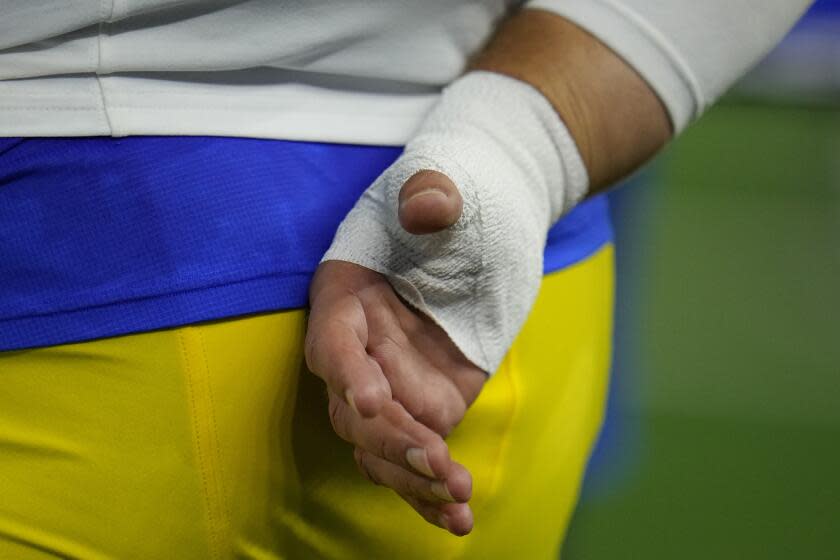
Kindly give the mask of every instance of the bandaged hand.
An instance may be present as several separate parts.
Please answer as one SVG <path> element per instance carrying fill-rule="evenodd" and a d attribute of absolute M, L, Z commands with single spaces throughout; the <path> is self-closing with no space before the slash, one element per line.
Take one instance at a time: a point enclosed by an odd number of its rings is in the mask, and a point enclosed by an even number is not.
<path fill-rule="evenodd" d="M 489 374 L 495 371 L 520 330 L 537 295 L 542 273 L 542 255 L 549 226 L 586 195 L 587 173 L 574 142 L 551 104 L 531 86 L 509 77 L 487 72 L 472 72 L 450 85 L 405 149 L 404 154 L 372 184 L 345 219 L 324 259 L 351 262 L 383 274 L 399 295 L 414 308 L 436 322 L 470 361 Z M 422 170 L 438 171 L 453 181 L 464 201 L 460 219 L 442 231 L 420 235 L 404 227 L 400 220 L 400 191 L 407 180 Z M 412 196 L 430 196 L 420 191 Z"/>
<path fill-rule="evenodd" d="M 428 520 L 461 535 L 472 528 L 472 514 L 466 503 L 472 489 L 468 471 L 450 459 L 443 437 L 461 420 L 488 375 L 495 371 L 525 320 L 539 288 L 545 239 L 550 224 L 584 196 L 588 180 L 572 138 L 549 103 L 533 88 L 512 78 L 478 71 L 455 81 L 447 90 L 405 150 L 404 154 L 366 191 L 341 226 L 313 281 L 307 348 L 308 366 L 329 385 L 331 419 L 338 435 L 356 445 L 356 461 L 368 478 L 392 488 Z"/>

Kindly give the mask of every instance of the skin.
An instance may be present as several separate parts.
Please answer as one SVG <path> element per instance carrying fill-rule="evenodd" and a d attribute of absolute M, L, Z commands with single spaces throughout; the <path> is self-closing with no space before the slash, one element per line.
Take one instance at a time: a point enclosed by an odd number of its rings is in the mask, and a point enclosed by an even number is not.
<path fill-rule="evenodd" d="M 459 423 L 480 392 L 488 376 L 465 358 L 438 325 L 403 303 L 382 275 L 352 263 L 328 260 L 317 269 L 310 291 L 311 310 L 305 346 L 307 365 L 328 387 L 330 419 L 337 434 L 355 446 L 354 457 L 361 473 L 374 483 L 390 487 L 428 521 L 459 536 L 471 532 L 474 520 L 468 503 L 473 489 L 469 472 L 451 458 L 444 437 Z M 527 9 L 516 13 L 502 23 L 489 43 L 472 61 L 471 68 L 502 73 L 533 85 L 551 102 L 575 139 L 589 173 L 591 194 L 626 176 L 656 153 L 672 135 L 667 113 L 656 95 L 636 72 L 601 42 L 563 18 L 545 11 Z M 446 229 L 459 219 L 463 202 L 456 186 L 446 175 L 422 170 L 407 181 L 400 192 L 399 222 L 410 233 L 422 235 Z"/>

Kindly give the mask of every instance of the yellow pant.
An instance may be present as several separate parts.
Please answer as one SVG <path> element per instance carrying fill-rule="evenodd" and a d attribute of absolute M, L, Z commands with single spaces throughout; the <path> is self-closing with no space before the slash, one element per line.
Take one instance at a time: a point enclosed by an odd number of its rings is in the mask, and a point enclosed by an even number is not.
<path fill-rule="evenodd" d="M 262 314 L 95 341 L 0 353 L 0 558 L 26 559 L 59 557 L 141 559 L 267 558 L 554 559 L 574 505 L 585 463 L 602 417 L 609 367 L 613 282 L 612 248 L 608 246 L 585 261 L 546 277 L 534 311 L 504 362 L 448 441 L 454 458 L 464 463 L 474 476 L 475 532 L 460 539 L 427 524 L 388 489 L 371 485 L 356 472 L 351 448 L 331 432 L 322 382 L 304 371 L 302 352 L 306 313 L 300 310 Z"/>

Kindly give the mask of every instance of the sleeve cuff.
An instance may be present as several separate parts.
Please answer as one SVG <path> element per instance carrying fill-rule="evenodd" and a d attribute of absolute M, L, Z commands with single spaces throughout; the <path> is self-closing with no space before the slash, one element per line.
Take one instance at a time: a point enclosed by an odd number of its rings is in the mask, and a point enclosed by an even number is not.
<path fill-rule="evenodd" d="M 666 107 L 676 134 L 681 131 L 703 112 L 706 104 L 696 76 L 672 43 L 656 28 L 636 12 L 626 6 L 611 0 L 530 0 L 524 7 L 546 10 L 566 18 L 595 36 L 614 51 L 636 70 L 658 95 Z"/>

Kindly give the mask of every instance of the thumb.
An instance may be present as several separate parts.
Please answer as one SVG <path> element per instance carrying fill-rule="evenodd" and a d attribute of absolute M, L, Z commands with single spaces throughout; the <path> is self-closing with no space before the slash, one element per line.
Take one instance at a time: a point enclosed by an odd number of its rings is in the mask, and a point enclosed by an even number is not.
<path fill-rule="evenodd" d="M 433 233 L 443 230 L 457 222 L 462 212 L 463 200 L 455 184 L 444 174 L 436 171 L 426 170 L 421 170 L 408 179 L 402 187 L 399 196 L 399 219 L 402 226 L 407 232 L 414 234 L 426 234 Z"/>

